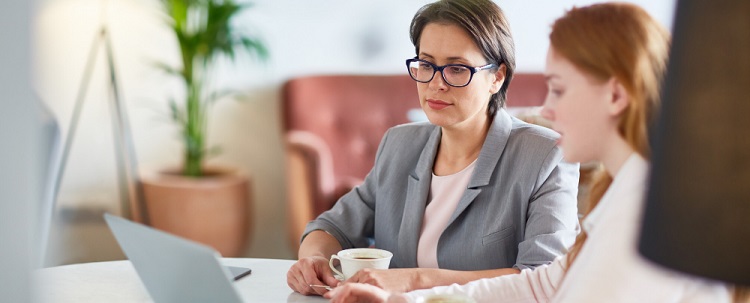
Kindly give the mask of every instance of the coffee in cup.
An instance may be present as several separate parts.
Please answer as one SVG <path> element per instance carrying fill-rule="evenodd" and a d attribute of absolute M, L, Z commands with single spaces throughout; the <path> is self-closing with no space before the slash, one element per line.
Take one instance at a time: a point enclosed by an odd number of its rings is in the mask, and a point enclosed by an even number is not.
<path fill-rule="evenodd" d="M 389 268 L 390 261 L 393 255 L 391 252 L 385 250 L 372 248 L 353 248 L 339 251 L 336 255 L 332 255 L 329 261 L 329 265 L 333 271 L 345 280 L 349 279 L 361 269 L 366 268 L 385 269 Z M 334 259 L 339 259 L 341 266 L 341 271 L 337 270 L 333 264 Z"/>

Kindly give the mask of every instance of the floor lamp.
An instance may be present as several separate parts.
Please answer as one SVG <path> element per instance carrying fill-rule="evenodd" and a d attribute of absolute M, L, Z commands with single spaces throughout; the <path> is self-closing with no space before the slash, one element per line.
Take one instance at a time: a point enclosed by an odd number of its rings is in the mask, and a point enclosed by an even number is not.
<path fill-rule="evenodd" d="M 705 1 L 680 0 L 677 5 L 672 48 L 664 90 L 662 94 L 663 104 L 653 143 L 654 148 L 651 177 L 639 249 L 645 257 L 667 267 L 691 274 L 750 287 L 750 141 L 748 137 L 750 126 L 750 0 L 727 0 Z"/>
<path fill-rule="evenodd" d="M 81 113 L 91 79 L 96 60 L 102 46 L 105 54 L 109 89 L 109 98 L 112 116 L 118 176 L 118 187 L 120 192 L 121 210 L 122 215 L 139 222 L 148 223 L 148 220 L 143 203 L 143 192 L 138 180 L 137 170 L 138 166 L 126 109 L 121 98 L 109 33 L 106 26 L 102 25 L 93 41 L 88 55 L 84 72 L 78 92 L 68 133 L 63 148 L 61 165 L 58 172 L 54 189 L 55 195 L 59 192 L 60 183 L 65 170 L 68 157 L 80 120 Z"/>

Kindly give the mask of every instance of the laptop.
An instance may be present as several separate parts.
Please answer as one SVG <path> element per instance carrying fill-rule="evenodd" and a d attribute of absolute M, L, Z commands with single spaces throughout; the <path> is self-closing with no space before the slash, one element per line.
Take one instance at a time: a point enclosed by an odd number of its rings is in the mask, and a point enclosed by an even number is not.
<path fill-rule="evenodd" d="M 120 246 L 133 265 L 142 282 L 155 303 L 172 302 L 243 302 L 231 282 L 250 273 L 249 269 L 245 268 L 224 266 L 219 262 L 220 254 L 211 248 L 113 215 L 105 214 L 104 218 Z"/>

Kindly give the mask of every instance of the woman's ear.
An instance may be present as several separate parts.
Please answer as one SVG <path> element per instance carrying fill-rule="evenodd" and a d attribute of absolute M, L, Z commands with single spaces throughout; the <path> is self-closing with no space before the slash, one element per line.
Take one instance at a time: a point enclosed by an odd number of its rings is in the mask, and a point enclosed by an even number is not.
<path fill-rule="evenodd" d="M 628 106 L 630 102 L 630 98 L 628 92 L 621 83 L 614 78 L 610 79 L 608 84 L 611 90 L 611 99 L 609 105 L 609 112 L 614 116 L 619 116 Z"/>
<path fill-rule="evenodd" d="M 492 84 L 490 89 L 490 93 L 493 94 L 498 93 L 501 88 L 505 80 L 506 70 L 506 65 L 502 63 L 495 74 L 495 79 Z"/>

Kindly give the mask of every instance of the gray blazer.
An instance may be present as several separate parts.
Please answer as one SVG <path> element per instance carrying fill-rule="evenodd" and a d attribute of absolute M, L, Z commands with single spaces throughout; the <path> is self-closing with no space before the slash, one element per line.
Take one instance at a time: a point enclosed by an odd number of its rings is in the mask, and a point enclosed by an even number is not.
<path fill-rule="evenodd" d="M 578 232 L 577 203 L 578 165 L 563 162 L 561 151 L 555 143 L 559 135 L 551 130 L 526 123 L 510 116 L 501 108 L 494 118 L 468 185 L 438 242 L 437 256 L 439 268 L 461 270 L 477 270 L 516 267 L 521 270 L 549 263 L 556 257 L 564 254 L 573 243 Z M 381 141 L 374 166 L 362 184 L 339 199 L 333 208 L 309 223 L 302 237 L 315 230 L 324 230 L 336 238 L 343 248 L 367 247 L 374 243 L 375 247 L 393 252 L 391 268 L 404 268 L 417 267 L 417 246 L 431 182 L 432 168 L 441 136 L 441 128 L 428 123 L 413 123 L 394 127 L 388 130 Z"/>

